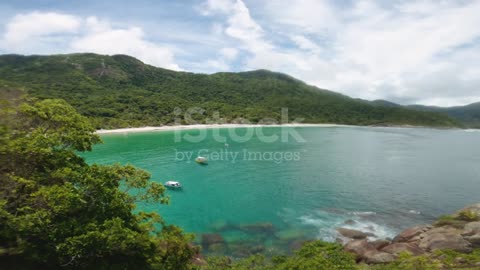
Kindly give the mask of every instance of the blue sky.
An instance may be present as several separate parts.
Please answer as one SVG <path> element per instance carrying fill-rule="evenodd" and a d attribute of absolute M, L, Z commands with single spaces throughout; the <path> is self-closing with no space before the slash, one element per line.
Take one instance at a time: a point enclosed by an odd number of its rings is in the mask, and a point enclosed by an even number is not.
<path fill-rule="evenodd" d="M 134 1 L 45 1 L 0 1 L 0 53 L 45 54 L 80 52 L 93 52 L 105 54 L 129 54 L 149 64 L 170 69 L 207 73 L 250 70 L 262 68 L 287 73 L 310 84 L 340 92 L 353 97 L 369 99 L 385 99 L 404 104 L 415 103 L 444 106 L 461 105 L 480 101 L 480 4 L 480 0 L 442 1 L 430 0 L 383 1 L 283 0 L 257 1 L 250 0 Z"/>

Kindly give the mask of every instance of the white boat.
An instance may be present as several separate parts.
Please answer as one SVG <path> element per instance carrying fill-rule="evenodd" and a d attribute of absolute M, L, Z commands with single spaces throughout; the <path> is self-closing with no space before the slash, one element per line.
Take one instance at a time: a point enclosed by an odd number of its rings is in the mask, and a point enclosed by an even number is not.
<path fill-rule="evenodd" d="M 181 189 L 182 187 L 182 186 L 179 182 L 175 181 L 168 181 L 166 182 L 165 182 L 164 186 L 170 189 Z"/>
<path fill-rule="evenodd" d="M 199 156 L 195 159 L 195 163 L 196 162 L 200 164 L 208 164 L 208 161 L 206 157 Z"/>

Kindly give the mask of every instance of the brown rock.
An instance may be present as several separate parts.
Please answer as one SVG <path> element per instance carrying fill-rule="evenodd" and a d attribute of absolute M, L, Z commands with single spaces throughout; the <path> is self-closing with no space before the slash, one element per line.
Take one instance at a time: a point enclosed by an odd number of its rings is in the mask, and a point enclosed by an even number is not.
<path fill-rule="evenodd" d="M 370 251 L 366 252 L 363 256 L 363 259 L 366 263 L 373 264 L 388 263 L 394 261 L 396 257 L 393 255 L 389 253 L 384 252 L 375 250 L 376 251 Z"/>
<path fill-rule="evenodd" d="M 421 226 L 417 226 L 409 228 L 403 231 L 399 234 L 393 239 L 393 242 L 407 242 L 413 238 L 416 237 L 432 228 L 431 226 L 425 225 L 419 225 Z"/>
<path fill-rule="evenodd" d="M 392 244 L 387 246 L 381 249 L 381 251 L 396 255 L 403 252 L 408 252 L 416 256 L 424 253 L 424 251 L 417 246 L 414 245 L 409 243 L 394 243 Z"/>
<path fill-rule="evenodd" d="M 480 233 L 477 233 L 477 234 L 470 236 L 464 236 L 464 239 L 470 243 L 471 243 L 474 248 L 476 248 L 480 247 Z"/>
<path fill-rule="evenodd" d="M 424 238 L 420 240 L 419 244 L 419 248 L 428 251 L 448 249 L 453 250 L 460 252 L 471 252 L 472 248 L 472 244 L 464 239 L 460 234 L 460 231 L 450 227 L 439 227 L 441 228 L 436 228 L 429 231 L 424 234 Z"/>
<path fill-rule="evenodd" d="M 480 222 L 471 222 L 466 224 L 462 233 L 463 236 L 471 236 L 480 233 Z"/>
<path fill-rule="evenodd" d="M 348 252 L 355 254 L 356 257 L 358 261 L 362 260 L 365 254 L 370 251 L 377 251 L 373 245 L 366 240 L 365 239 L 363 240 L 354 240 L 347 243 L 344 247 L 344 249 Z"/>
<path fill-rule="evenodd" d="M 392 241 L 384 240 L 376 240 L 371 242 L 370 242 L 375 248 L 375 249 L 379 250 L 386 246 L 387 246 L 392 243 L 390 242 Z"/>
<path fill-rule="evenodd" d="M 371 233 L 367 233 L 356 230 L 343 228 L 336 228 L 337 232 L 339 233 L 343 236 L 351 239 L 355 239 L 359 240 L 360 239 L 364 239 L 370 236 L 374 236 L 375 235 Z"/>

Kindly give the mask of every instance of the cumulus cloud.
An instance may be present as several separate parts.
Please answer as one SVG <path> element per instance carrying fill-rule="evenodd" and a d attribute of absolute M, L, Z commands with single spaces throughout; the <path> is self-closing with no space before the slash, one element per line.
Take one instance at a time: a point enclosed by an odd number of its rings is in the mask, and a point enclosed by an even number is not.
<path fill-rule="evenodd" d="M 480 35 L 480 18 L 477 14 L 480 9 L 480 1 L 405 1 L 385 4 L 374 1 L 356 1 L 351 4 L 322 0 L 299 0 L 294 3 L 284 0 L 272 0 L 263 5 L 255 5 L 256 12 L 262 15 L 263 25 L 252 17 L 248 8 L 242 0 L 207 1 L 208 16 L 223 14 L 223 22 L 226 28 L 225 35 L 241 42 L 238 47 L 249 51 L 244 62 L 244 68 L 269 68 L 288 73 L 323 88 L 329 88 L 356 97 L 371 99 L 389 98 L 399 103 L 414 103 L 421 102 L 433 105 L 455 105 L 478 101 L 478 67 L 472 59 L 476 59 L 480 51 L 477 45 Z M 271 38 L 279 32 L 293 44 L 288 46 Z"/>
<path fill-rule="evenodd" d="M 11 53 L 22 53 L 29 54 L 36 53 L 43 54 L 77 52 L 91 52 L 103 54 L 127 54 L 135 57 L 148 64 L 176 70 L 181 70 L 175 59 L 173 52 L 170 48 L 148 41 L 142 29 L 138 27 L 113 27 L 110 22 L 93 17 L 84 18 L 68 14 L 49 12 L 32 12 L 25 14 L 21 14 L 14 17 L 6 24 L 6 30 L 0 44 L 0 48 Z"/>
<path fill-rule="evenodd" d="M 81 19 L 71 15 L 65 14 L 61 14 L 50 12 L 45 13 L 35 12 L 25 14 L 20 14 L 13 17 L 6 25 L 5 32 L 0 46 L 4 49 L 10 51 L 29 51 L 35 48 L 35 47 L 40 50 L 48 46 L 50 42 L 64 42 L 63 38 L 58 38 L 61 37 L 77 33 L 81 25 Z"/>

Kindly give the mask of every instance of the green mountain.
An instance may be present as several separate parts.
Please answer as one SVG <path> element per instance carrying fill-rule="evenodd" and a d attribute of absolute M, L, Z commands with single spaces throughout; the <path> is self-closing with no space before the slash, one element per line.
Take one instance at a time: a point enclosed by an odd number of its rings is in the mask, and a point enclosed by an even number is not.
<path fill-rule="evenodd" d="M 0 56 L 0 84 L 4 89 L 13 87 L 23 89 L 31 96 L 42 99 L 51 98 L 62 98 L 72 105 L 82 114 L 93 120 L 97 128 L 108 128 L 136 126 L 173 124 L 175 119 L 182 115 L 174 108 L 179 108 L 184 112 L 187 108 L 198 107 L 205 109 L 205 113 L 195 115 L 195 119 L 202 123 L 207 118 L 212 118 L 216 112 L 227 121 L 241 117 L 255 123 L 265 118 L 281 120 L 281 108 L 288 108 L 289 121 L 302 117 L 306 123 L 332 123 L 362 125 L 411 125 L 445 127 L 462 126 L 458 122 L 441 113 L 415 110 L 399 106 L 383 106 L 366 102 L 312 86 L 287 75 L 264 70 L 234 73 L 217 73 L 211 75 L 172 71 L 147 65 L 132 57 L 122 55 L 108 56 L 92 54 L 69 54 L 67 55 L 37 56 L 5 55 Z"/>

